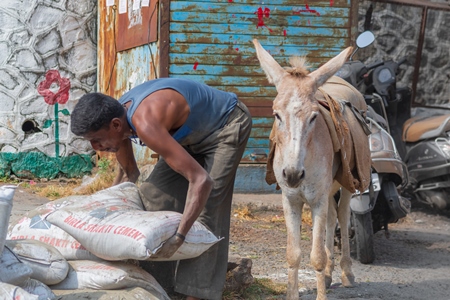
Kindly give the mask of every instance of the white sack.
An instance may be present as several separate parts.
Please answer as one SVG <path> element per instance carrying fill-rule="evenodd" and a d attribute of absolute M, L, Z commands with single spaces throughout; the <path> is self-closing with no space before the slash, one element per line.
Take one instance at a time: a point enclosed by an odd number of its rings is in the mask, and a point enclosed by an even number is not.
<path fill-rule="evenodd" d="M 21 262 L 15 254 L 5 245 L 2 254 L 0 258 L 0 282 L 7 283 L 14 285 L 20 285 L 24 282 L 29 279 L 32 272 L 31 268 L 25 264 Z"/>
<path fill-rule="evenodd" d="M 19 258 L 24 263 L 30 267 L 33 271 L 29 278 L 35 279 L 47 285 L 50 285 L 58 283 L 66 277 L 69 269 L 69 265 L 67 261 L 55 247 L 36 240 L 7 240 L 6 244 Z"/>
<path fill-rule="evenodd" d="M 19 287 L 6 283 L 0 282 L 0 295 L 2 300 L 38 300 L 39 298 L 38 296 L 30 294 L 23 289 Z"/>
<path fill-rule="evenodd" d="M 16 223 L 10 224 L 9 231 L 7 235 L 7 240 L 21 240 L 23 239 L 40 241 L 56 248 L 66 260 L 87 259 L 96 259 L 95 255 L 91 253 L 70 235 L 58 227 L 45 220 L 43 215 L 37 214 L 35 210 L 29 212 L 26 216 L 21 219 Z"/>
<path fill-rule="evenodd" d="M 71 196 L 52 201 L 38 207 L 30 211 L 16 223 L 10 224 L 7 236 L 7 240 L 28 239 L 41 241 L 54 247 L 68 260 L 86 259 L 93 260 L 98 259 L 83 246 L 72 236 L 57 226 L 53 225 L 45 219 L 48 214 L 61 208 L 67 206 L 94 208 L 97 204 L 96 199 L 106 199 L 110 202 L 112 206 L 116 203 L 122 203 L 126 198 L 137 199 L 136 203 L 128 202 L 131 207 L 142 210 L 143 208 L 135 185 L 130 183 L 126 183 L 97 193 L 93 200 L 92 196 Z"/>
<path fill-rule="evenodd" d="M 43 283 L 37 280 L 33 279 L 29 279 L 22 284 L 21 287 L 23 289 L 30 294 L 38 296 L 38 300 L 49 300 L 56 299 L 55 295 L 49 287 Z"/>
<path fill-rule="evenodd" d="M 149 212 L 136 207 L 136 203 L 141 203 L 138 189 L 133 183 L 123 183 L 90 196 L 90 202 L 84 199 L 71 204 L 67 204 L 48 214 L 46 220 L 64 230 L 76 239 L 88 250 L 95 255 L 106 260 L 123 260 L 127 259 L 148 260 L 177 260 L 197 257 L 220 240 L 203 225 L 196 221 L 186 236 L 185 242 L 170 259 L 159 259 L 152 256 L 167 239 L 174 235 L 180 222 L 182 214 L 175 212 L 165 211 Z M 123 191 L 127 191 L 128 197 L 123 198 Z"/>
<path fill-rule="evenodd" d="M 154 278 L 154 277 L 140 267 L 132 264 L 121 262 L 93 261 L 81 260 L 76 261 L 68 261 L 71 266 L 67 278 L 58 284 L 51 286 L 52 289 L 59 290 L 87 289 L 104 290 L 110 290 L 123 289 L 135 287 L 140 287 L 147 290 L 159 299 L 170 299 L 164 290 Z"/>

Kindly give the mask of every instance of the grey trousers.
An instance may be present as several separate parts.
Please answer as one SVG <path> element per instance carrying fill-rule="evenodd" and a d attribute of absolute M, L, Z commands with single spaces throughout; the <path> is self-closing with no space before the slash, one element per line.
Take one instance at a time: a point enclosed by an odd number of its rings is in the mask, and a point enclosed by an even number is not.
<path fill-rule="evenodd" d="M 231 205 L 236 171 L 248 140 L 251 131 L 252 121 L 249 111 L 243 103 L 239 102 L 237 106 L 231 113 L 225 126 L 212 134 L 201 143 L 184 147 L 204 168 L 214 181 L 214 185 L 205 207 L 197 220 L 204 224 L 218 237 L 223 237 L 223 239 L 197 258 L 182 260 L 175 264 L 177 262 L 141 262 L 141 266 L 156 278 L 159 282 L 169 293 L 172 289 L 179 293 L 204 299 L 221 299 L 227 270 Z M 167 210 L 183 213 L 188 189 L 188 181 L 181 175 L 170 168 L 164 160 L 160 159 L 148 179 L 141 185 L 140 190 L 145 208 L 150 211 Z"/>

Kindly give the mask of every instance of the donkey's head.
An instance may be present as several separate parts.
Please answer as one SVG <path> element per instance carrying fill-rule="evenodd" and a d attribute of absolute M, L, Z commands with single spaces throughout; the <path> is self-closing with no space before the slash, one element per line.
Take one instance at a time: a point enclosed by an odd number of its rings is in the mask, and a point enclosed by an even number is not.
<path fill-rule="evenodd" d="M 314 138 L 313 133 L 320 134 L 315 128 L 319 114 L 319 105 L 314 96 L 318 88 L 337 72 L 347 59 L 351 52 L 351 47 L 346 49 L 315 71 L 309 73 L 304 59 L 297 58 L 291 59 L 291 68 L 282 68 L 255 38 L 254 43 L 260 64 L 267 76 L 270 83 L 274 84 L 278 93 L 273 103 L 273 113 L 275 117 L 274 138 L 277 145 L 274 166 L 275 175 L 279 184 L 293 188 L 298 187 L 305 176 L 305 159 L 309 146 Z"/>

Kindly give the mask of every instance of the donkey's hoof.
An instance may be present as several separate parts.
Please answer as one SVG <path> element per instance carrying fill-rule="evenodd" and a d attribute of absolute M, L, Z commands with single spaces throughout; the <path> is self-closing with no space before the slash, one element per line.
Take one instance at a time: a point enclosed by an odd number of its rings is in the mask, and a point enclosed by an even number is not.
<path fill-rule="evenodd" d="M 325 278 L 325 286 L 327 289 L 330 288 L 332 281 L 332 276 L 330 276 L 326 275 Z"/>
<path fill-rule="evenodd" d="M 342 285 L 349 288 L 354 287 L 355 283 L 355 278 L 353 274 L 348 275 L 348 276 L 343 274 L 341 279 L 342 281 Z"/>

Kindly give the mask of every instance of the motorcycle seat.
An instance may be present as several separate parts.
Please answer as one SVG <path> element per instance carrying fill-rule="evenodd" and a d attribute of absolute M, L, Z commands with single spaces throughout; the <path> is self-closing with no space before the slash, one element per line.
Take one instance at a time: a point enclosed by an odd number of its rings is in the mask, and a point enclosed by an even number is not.
<path fill-rule="evenodd" d="M 408 142 L 416 142 L 420 140 L 441 136 L 443 136 L 443 133 L 450 130 L 450 114 L 444 114 L 446 115 L 434 116 L 430 117 L 426 116 L 417 116 L 409 119 L 404 123 L 403 128 L 403 133 L 402 137 L 403 141 Z"/>

